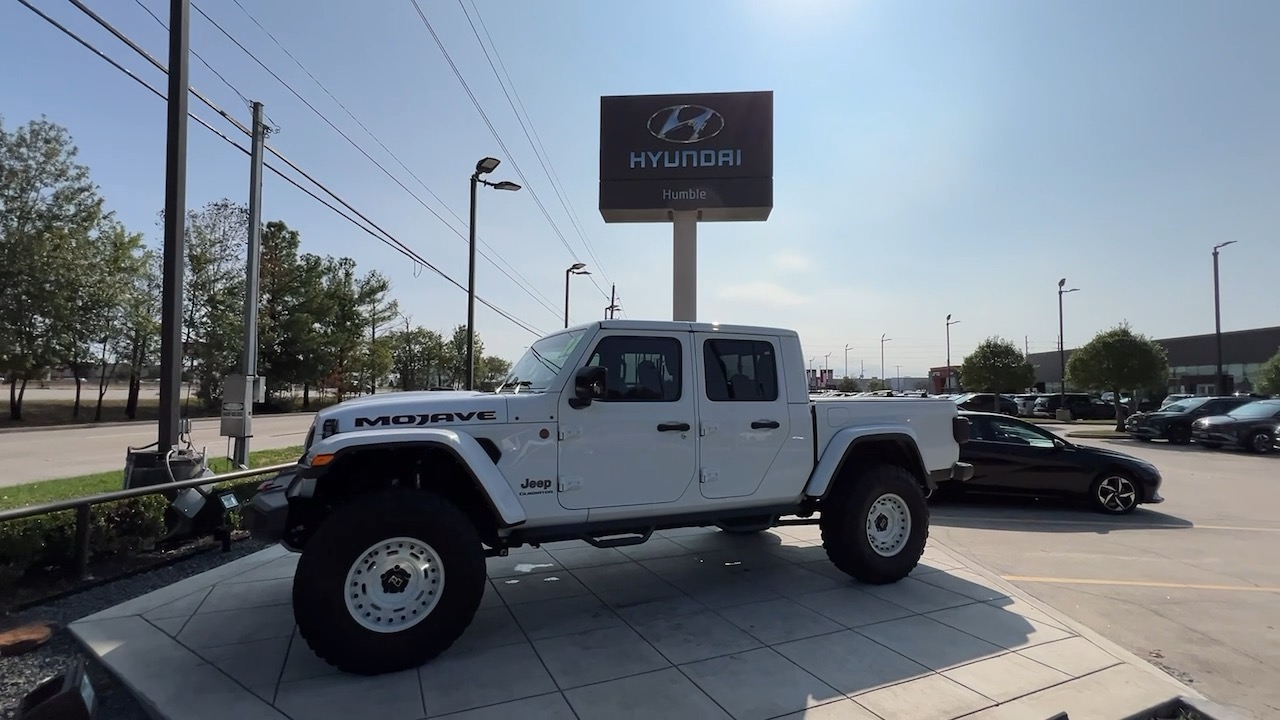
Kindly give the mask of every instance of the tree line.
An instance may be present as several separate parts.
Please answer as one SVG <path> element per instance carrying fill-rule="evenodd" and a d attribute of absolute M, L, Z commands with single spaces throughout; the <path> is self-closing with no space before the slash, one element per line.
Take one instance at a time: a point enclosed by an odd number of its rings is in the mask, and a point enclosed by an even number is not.
<path fill-rule="evenodd" d="M 9 386 L 9 417 L 20 421 L 27 383 L 66 369 L 77 379 L 73 416 L 80 417 L 82 381 L 91 377 L 97 393 L 93 421 L 102 420 L 102 400 L 112 382 L 128 383 L 125 417 L 135 418 L 142 382 L 156 375 L 160 343 L 161 271 L 159 251 L 121 223 L 105 202 L 66 129 L 42 117 L 9 131 L 0 117 L 0 370 Z M 375 270 L 359 272 L 355 260 L 300 252 L 300 233 L 275 219 L 261 229 L 257 372 L 267 378 L 268 408 L 292 402 L 293 388 L 302 387 L 302 407 L 310 407 L 313 391 L 344 395 L 393 385 L 406 390 L 461 386 L 465 381 L 466 331 L 461 324 L 445 334 L 411 324 L 392 297 L 390 280 Z M 187 212 L 182 315 L 183 374 L 195 402 L 210 410 L 218 404 L 223 376 L 242 371 L 246 264 L 249 223 L 248 206 L 224 198 Z M 488 388 L 505 377 L 510 363 L 484 353 L 480 337 L 475 338 L 476 383 Z"/>

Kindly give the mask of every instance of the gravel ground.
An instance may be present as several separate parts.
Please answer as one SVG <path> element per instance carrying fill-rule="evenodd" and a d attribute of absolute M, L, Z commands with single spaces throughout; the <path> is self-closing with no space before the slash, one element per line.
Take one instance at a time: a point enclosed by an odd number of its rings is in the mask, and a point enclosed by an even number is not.
<path fill-rule="evenodd" d="M 91 659 L 65 629 L 66 625 L 78 619 L 263 549 L 267 544 L 248 539 L 235 542 L 230 553 L 215 551 L 201 553 L 172 565 L 106 584 L 1 618 L 0 629 L 34 621 L 53 621 L 61 626 L 50 642 L 36 651 L 12 657 L 0 657 L 0 720 L 13 720 L 20 700 L 42 680 L 63 671 L 76 659 L 84 659 L 99 699 L 98 717 L 102 720 L 149 720 L 149 716 L 125 689 L 95 661 Z"/>

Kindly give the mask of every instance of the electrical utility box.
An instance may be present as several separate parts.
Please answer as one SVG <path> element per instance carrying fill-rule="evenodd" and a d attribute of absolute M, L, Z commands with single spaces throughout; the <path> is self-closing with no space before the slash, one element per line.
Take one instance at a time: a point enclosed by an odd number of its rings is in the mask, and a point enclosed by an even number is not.
<path fill-rule="evenodd" d="M 265 378 L 260 376 L 228 375 L 224 379 L 221 409 L 220 436 L 238 438 L 252 437 L 253 403 L 263 402 L 265 398 Z"/>

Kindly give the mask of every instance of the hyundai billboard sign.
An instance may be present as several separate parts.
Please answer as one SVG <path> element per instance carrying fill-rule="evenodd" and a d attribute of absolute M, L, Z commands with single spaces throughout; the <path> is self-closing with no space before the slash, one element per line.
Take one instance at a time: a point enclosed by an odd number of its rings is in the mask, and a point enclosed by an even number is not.
<path fill-rule="evenodd" d="M 669 220 L 669 210 L 699 210 L 703 221 L 767 220 L 772 208 L 773 142 L 773 91 L 752 92 L 660 95 L 605 96 L 601 98 L 600 141 L 600 212 L 605 222 L 656 222 Z"/>

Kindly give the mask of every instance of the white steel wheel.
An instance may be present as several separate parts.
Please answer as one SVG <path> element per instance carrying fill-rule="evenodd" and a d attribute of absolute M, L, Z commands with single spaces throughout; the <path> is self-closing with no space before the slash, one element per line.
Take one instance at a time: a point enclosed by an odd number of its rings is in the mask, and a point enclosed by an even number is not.
<path fill-rule="evenodd" d="M 1136 507 L 1138 500 L 1138 493 L 1133 481 L 1123 475 L 1109 475 L 1104 477 L 1097 483 L 1094 493 L 1094 500 L 1104 511 L 1112 513 L 1128 513 Z"/>
<path fill-rule="evenodd" d="M 396 537 L 378 543 L 365 550 L 349 568 L 344 586 L 346 607 L 352 618 L 363 628 L 380 633 L 397 633 L 413 627 L 431 614 L 442 596 L 445 582 L 444 566 L 437 552 L 423 541 L 409 537 Z"/>
<path fill-rule="evenodd" d="M 912 524 L 910 508 L 900 495 L 893 493 L 884 493 L 873 501 L 867 514 L 866 525 L 867 537 L 872 550 L 882 557 L 892 557 L 900 553 L 907 543 L 911 535 Z"/>

